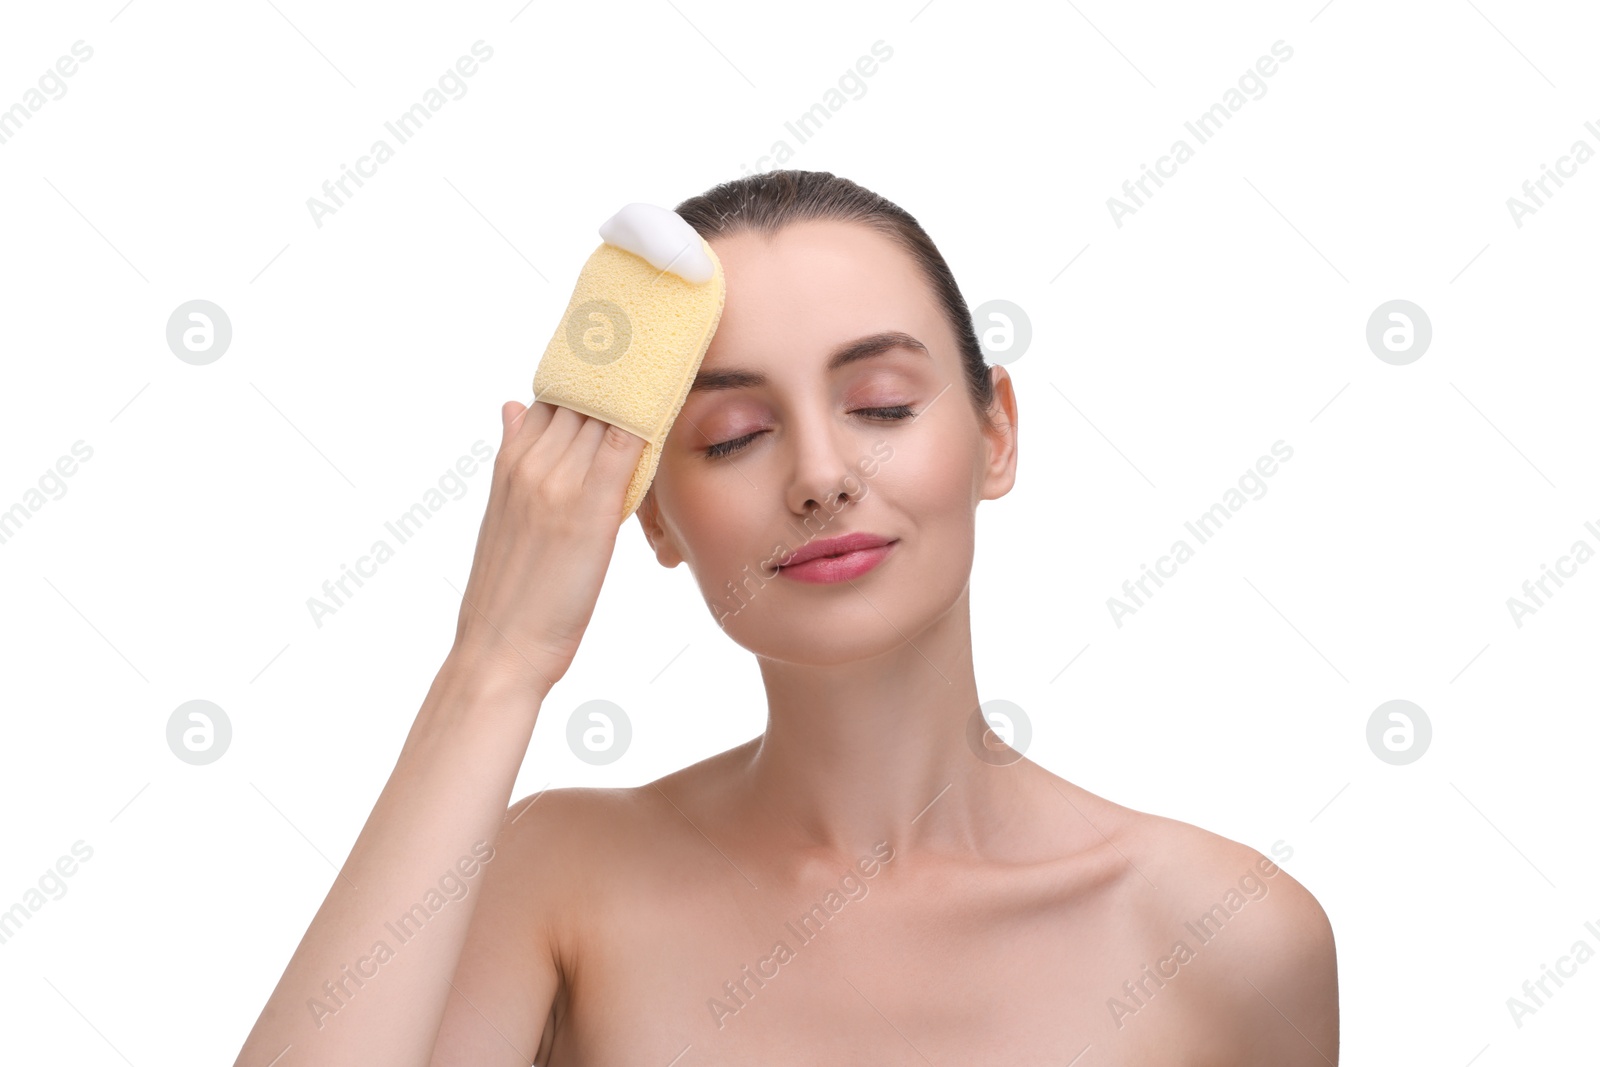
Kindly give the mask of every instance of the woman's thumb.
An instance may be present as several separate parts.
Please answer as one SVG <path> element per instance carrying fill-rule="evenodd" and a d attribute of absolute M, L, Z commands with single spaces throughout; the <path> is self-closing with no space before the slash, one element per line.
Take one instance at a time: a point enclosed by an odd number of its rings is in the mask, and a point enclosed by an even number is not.
<path fill-rule="evenodd" d="M 504 402 L 501 409 L 503 435 L 502 436 L 502 444 L 513 434 L 512 426 L 528 409 L 515 400 Z"/>

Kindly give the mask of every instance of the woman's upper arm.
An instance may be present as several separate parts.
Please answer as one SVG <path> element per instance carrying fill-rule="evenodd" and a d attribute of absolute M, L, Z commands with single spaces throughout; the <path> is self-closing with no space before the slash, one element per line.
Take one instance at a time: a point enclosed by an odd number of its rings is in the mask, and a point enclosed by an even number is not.
<path fill-rule="evenodd" d="M 480 894 L 454 977 L 431 1060 L 432 1067 L 526 1067 L 534 1062 L 560 986 L 559 950 L 564 901 L 578 855 L 564 845 L 573 838 L 575 790 L 549 790 L 511 805 L 491 860 L 483 865 L 481 883 L 472 888 Z"/>

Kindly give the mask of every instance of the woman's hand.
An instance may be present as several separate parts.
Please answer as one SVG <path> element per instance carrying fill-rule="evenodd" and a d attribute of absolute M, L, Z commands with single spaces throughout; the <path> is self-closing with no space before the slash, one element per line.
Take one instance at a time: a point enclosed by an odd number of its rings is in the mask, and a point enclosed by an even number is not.
<path fill-rule="evenodd" d="M 530 409 L 513 400 L 502 405 L 503 439 L 494 463 L 491 490 L 463 600 L 451 657 L 467 670 L 493 672 L 498 680 L 529 689 L 539 701 L 569 668 L 594 609 L 617 537 L 626 488 L 646 444 L 641 438 L 593 417 L 536 400 Z"/>

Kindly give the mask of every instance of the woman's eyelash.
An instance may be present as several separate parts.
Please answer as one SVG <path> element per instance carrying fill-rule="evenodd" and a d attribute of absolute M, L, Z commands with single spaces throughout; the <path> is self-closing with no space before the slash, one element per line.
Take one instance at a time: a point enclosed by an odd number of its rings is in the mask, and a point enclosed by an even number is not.
<path fill-rule="evenodd" d="M 910 405 L 897 405 L 891 407 L 867 409 L 858 409 L 864 413 L 874 413 L 887 422 L 913 417 L 916 413 Z"/>
<path fill-rule="evenodd" d="M 912 417 L 918 413 L 909 405 L 897 405 L 891 407 L 860 409 L 855 413 L 871 416 L 877 421 L 897 421 Z M 715 444 L 706 449 L 707 459 L 721 458 L 733 454 L 746 446 L 764 431 L 759 431 L 730 441 Z"/>

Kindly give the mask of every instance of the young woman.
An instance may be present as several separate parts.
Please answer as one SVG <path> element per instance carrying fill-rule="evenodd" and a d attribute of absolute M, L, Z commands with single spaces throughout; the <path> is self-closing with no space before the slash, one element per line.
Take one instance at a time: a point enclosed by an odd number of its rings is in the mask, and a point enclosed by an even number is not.
<path fill-rule="evenodd" d="M 375 1063 L 388 1065 L 1031 1064 L 1334 1065 L 1339 1033 L 1331 925 L 1311 894 L 1253 849 L 1180 822 L 1128 809 L 1086 792 L 1011 750 L 984 727 L 972 662 L 968 591 L 977 504 L 1011 490 L 1018 456 L 1018 406 L 1005 369 L 985 366 L 964 299 L 941 255 L 911 215 L 863 188 L 827 173 L 784 171 L 724 183 L 676 209 L 716 250 L 727 276 L 726 308 L 637 518 L 661 565 L 686 564 L 727 636 L 756 656 L 766 692 L 767 729 L 752 741 L 634 789 L 555 789 L 507 805 L 543 699 L 568 668 L 591 615 L 618 532 L 616 516 L 643 441 L 597 420 L 542 403 L 504 405 L 502 443 L 454 641 L 368 822 L 239 1056 L 240 1066 Z"/>

